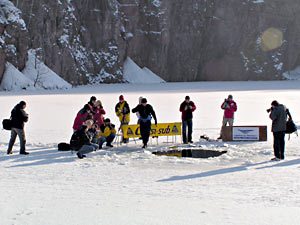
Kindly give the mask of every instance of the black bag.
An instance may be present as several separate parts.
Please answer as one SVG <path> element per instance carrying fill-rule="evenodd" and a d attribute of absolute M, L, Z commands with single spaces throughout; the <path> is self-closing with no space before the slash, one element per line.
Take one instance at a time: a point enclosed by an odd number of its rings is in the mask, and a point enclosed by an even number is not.
<path fill-rule="evenodd" d="M 285 133 L 289 134 L 293 133 L 297 131 L 297 127 L 295 123 L 293 122 L 292 117 L 288 109 L 287 110 L 287 114 L 289 117 L 289 118 L 286 123 L 286 129 Z"/>
<path fill-rule="evenodd" d="M 63 143 L 59 143 L 58 146 L 58 151 L 67 151 L 71 150 L 70 145 L 70 144 L 62 142 Z"/>
<path fill-rule="evenodd" d="M 12 122 L 11 119 L 5 119 L 2 121 L 3 129 L 7 130 L 11 130 L 12 126 Z"/>
<path fill-rule="evenodd" d="M 297 131 L 297 127 L 293 121 L 294 120 L 288 120 L 286 123 L 286 129 L 285 133 L 289 134 L 293 133 Z"/>

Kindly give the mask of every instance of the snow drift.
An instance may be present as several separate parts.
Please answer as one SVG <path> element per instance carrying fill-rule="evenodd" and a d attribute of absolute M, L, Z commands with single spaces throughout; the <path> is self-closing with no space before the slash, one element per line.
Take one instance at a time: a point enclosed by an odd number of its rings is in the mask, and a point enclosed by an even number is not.
<path fill-rule="evenodd" d="M 300 66 L 297 67 L 297 68 L 292 71 L 288 72 L 288 71 L 284 73 L 283 72 L 283 77 L 288 80 L 300 80 Z"/>
<path fill-rule="evenodd" d="M 27 90 L 42 89 L 68 89 L 73 86 L 67 82 L 60 77 L 53 71 L 37 58 L 33 50 L 28 51 L 28 60 L 25 67 L 23 71 L 21 72 L 17 69 L 10 63 L 6 63 L 6 70 L 3 77 L 0 87 L 0 89 L 7 91 Z"/>
<path fill-rule="evenodd" d="M 130 83 L 137 83 L 135 84 L 142 83 L 164 83 L 165 81 L 157 75 L 152 72 L 152 71 L 145 67 L 142 69 L 129 57 L 128 56 L 126 60 L 124 63 L 124 80 Z"/>
<path fill-rule="evenodd" d="M 27 90 L 27 89 L 32 90 L 34 89 L 34 85 L 33 82 L 22 73 L 14 67 L 11 63 L 7 62 L 6 65 L 6 70 L 3 77 L 0 87 L 0 89 L 8 91 Z"/>

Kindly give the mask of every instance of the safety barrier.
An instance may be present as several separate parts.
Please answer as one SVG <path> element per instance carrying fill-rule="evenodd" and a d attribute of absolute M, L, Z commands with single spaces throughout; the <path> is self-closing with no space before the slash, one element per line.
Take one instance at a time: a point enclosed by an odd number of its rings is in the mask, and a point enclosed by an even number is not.
<path fill-rule="evenodd" d="M 151 125 L 150 136 L 154 137 L 163 136 L 172 136 L 181 135 L 181 123 L 179 122 L 175 122 L 177 123 L 160 123 L 156 125 L 154 124 Z M 124 138 L 130 138 L 141 137 L 140 132 L 140 128 L 139 124 L 135 125 L 123 125 L 122 128 Z"/>

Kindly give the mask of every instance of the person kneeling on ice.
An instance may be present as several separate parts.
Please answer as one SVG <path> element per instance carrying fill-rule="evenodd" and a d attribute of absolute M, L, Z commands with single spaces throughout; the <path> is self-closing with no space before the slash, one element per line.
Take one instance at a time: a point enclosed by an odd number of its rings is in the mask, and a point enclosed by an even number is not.
<path fill-rule="evenodd" d="M 140 133 L 142 137 L 143 143 L 143 144 L 142 148 L 146 148 L 148 143 L 151 129 L 151 123 L 152 115 L 155 121 L 155 125 L 157 125 L 157 120 L 156 115 L 154 111 L 152 106 L 149 104 L 147 104 L 147 100 L 148 99 L 144 98 L 141 100 L 141 104 L 138 105 L 133 109 L 132 110 L 133 113 L 139 112 L 140 118 Z"/>
<path fill-rule="evenodd" d="M 82 159 L 83 158 L 87 156 L 85 154 L 95 151 L 98 149 L 98 145 L 92 143 L 88 134 L 88 130 L 92 128 L 93 124 L 93 120 L 88 120 L 86 121 L 85 121 L 80 129 L 74 132 L 71 138 L 70 144 L 70 148 L 73 150 L 77 150 L 78 151 L 77 154 L 78 158 Z"/>
<path fill-rule="evenodd" d="M 102 146 L 104 142 L 107 142 L 105 146 L 112 147 L 114 146 L 110 143 L 112 143 L 116 135 L 115 125 L 110 123 L 110 119 L 108 118 L 107 117 L 104 121 L 104 124 L 101 125 L 100 128 L 101 133 L 100 131 L 99 145 L 99 149 L 102 149 Z"/>

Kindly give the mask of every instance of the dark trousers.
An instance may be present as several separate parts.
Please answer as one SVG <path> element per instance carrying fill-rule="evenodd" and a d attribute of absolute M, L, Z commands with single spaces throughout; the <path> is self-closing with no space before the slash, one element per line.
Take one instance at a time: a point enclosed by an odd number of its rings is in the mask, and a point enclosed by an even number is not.
<path fill-rule="evenodd" d="M 182 130 L 183 142 L 186 143 L 188 139 L 188 142 L 192 141 L 192 135 L 193 123 L 192 119 L 190 119 L 182 121 Z M 188 127 L 188 135 L 186 135 L 186 127 Z"/>
<path fill-rule="evenodd" d="M 274 153 L 275 157 L 280 159 L 284 159 L 285 143 L 285 132 L 283 131 L 279 131 L 281 132 L 273 132 L 274 139 L 273 150 L 274 148 Z"/>
<path fill-rule="evenodd" d="M 99 147 L 102 147 L 103 143 L 106 142 L 107 142 L 107 145 L 111 145 L 111 144 L 113 141 L 116 135 L 114 134 L 110 134 L 109 136 L 105 138 L 106 137 L 101 136 L 99 140 Z"/>
<path fill-rule="evenodd" d="M 142 137 L 143 143 L 144 145 L 148 145 L 147 144 L 149 140 L 150 133 L 151 127 L 151 122 L 152 121 L 148 120 L 145 122 L 141 120 L 140 123 L 140 133 Z"/>
<path fill-rule="evenodd" d="M 13 152 L 12 151 L 12 149 L 15 142 L 17 136 L 19 136 L 20 144 L 20 153 L 24 153 L 25 152 L 25 148 L 26 140 L 24 129 L 12 128 L 11 131 L 11 136 L 8 147 L 7 153 Z"/>

